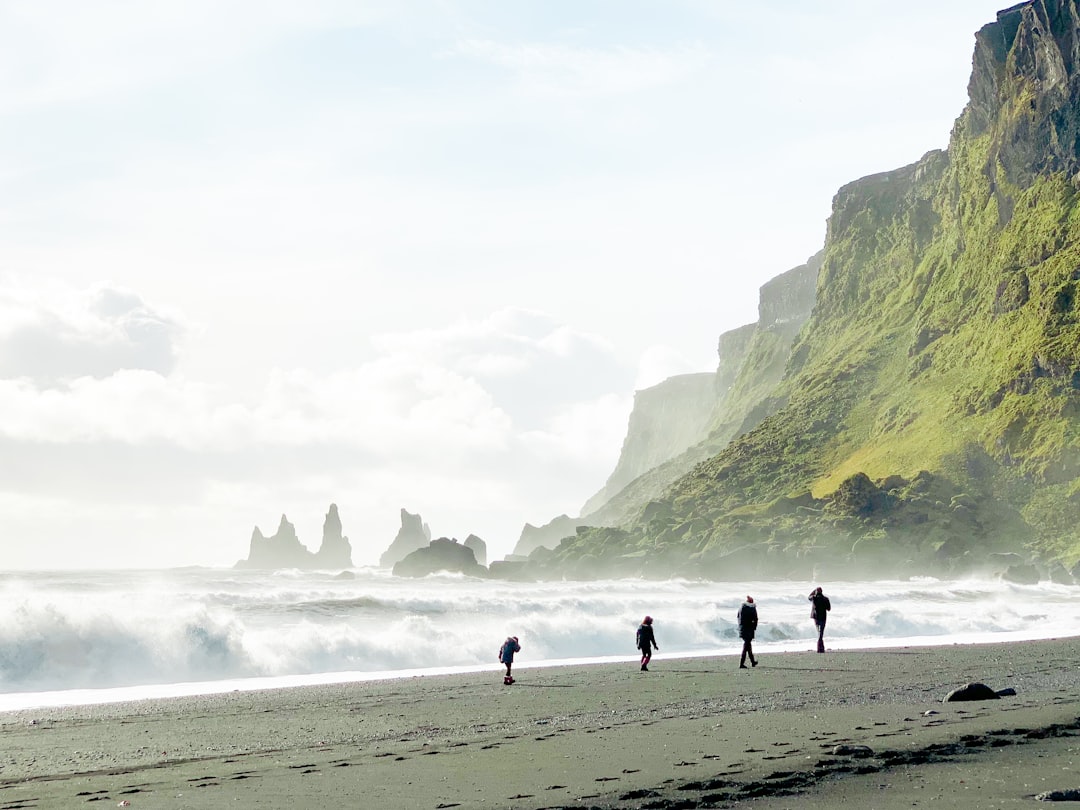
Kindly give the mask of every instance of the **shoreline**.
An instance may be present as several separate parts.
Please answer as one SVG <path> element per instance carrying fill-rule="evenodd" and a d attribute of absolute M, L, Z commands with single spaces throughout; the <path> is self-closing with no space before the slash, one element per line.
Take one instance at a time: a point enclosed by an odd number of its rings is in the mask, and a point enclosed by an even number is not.
<path fill-rule="evenodd" d="M 504 687 L 497 665 L 480 672 L 91 705 L 0 712 L 0 804 L 6 807 L 70 807 L 88 800 L 128 806 L 294 807 L 299 803 L 338 806 L 347 799 L 387 808 L 511 807 L 686 808 L 745 804 L 770 810 L 812 800 L 818 793 L 829 793 L 820 806 L 886 807 L 885 798 L 907 808 L 932 795 L 957 807 L 1019 806 L 1040 790 L 1080 788 L 1080 773 L 1069 770 L 1080 713 L 1080 638 L 1005 643 L 759 654 L 760 667 L 738 671 L 736 655 L 654 659 L 648 674 L 631 663 L 515 668 L 516 685 Z M 946 692 L 971 680 L 1018 691 L 1016 696 L 993 701 L 941 704 Z M 992 803 L 956 773 L 984 769 L 986 779 L 1015 771 L 1016 779 L 1003 781 Z M 835 753 L 837 745 L 867 746 L 869 757 Z"/>
<path fill-rule="evenodd" d="M 373 682 L 456 675 L 478 674 L 492 671 L 492 664 L 448 666 L 379 671 L 350 671 L 234 678 L 210 681 L 201 681 L 0 693 L 0 716 L 7 712 L 104 705 L 152 700 L 168 700 L 191 697 L 209 697 L 238 691 L 249 692 L 369 683 Z M 973 646 L 1057 640 L 1058 636 L 1040 636 L 1022 632 L 997 631 L 960 637 L 954 635 L 872 639 L 828 639 L 829 652 L 868 652 L 897 649 Z M 639 654 L 632 654 L 530 661 L 524 658 L 515 662 L 518 672 L 555 668 L 628 664 L 638 660 Z M 655 662 L 727 657 L 739 654 L 732 647 L 721 650 L 710 650 L 654 653 Z M 813 639 L 807 638 L 769 644 L 758 644 L 758 653 L 766 656 L 813 651 Z"/>

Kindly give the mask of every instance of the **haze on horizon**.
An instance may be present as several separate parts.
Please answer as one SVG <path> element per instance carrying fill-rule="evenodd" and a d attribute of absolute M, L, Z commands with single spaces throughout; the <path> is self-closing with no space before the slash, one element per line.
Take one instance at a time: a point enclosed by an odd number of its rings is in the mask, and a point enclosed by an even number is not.
<path fill-rule="evenodd" d="M 5 537 L 0 569 L 230 565 L 243 556 L 254 524 L 270 535 L 285 512 L 308 548 L 317 549 L 327 506 L 337 503 L 358 564 L 372 564 L 395 536 L 400 507 L 421 513 L 435 536 L 482 536 L 493 559 L 510 552 L 522 526 L 576 511 L 604 483 L 618 456 L 634 391 L 677 373 L 713 370 L 719 333 L 755 320 L 758 287 L 821 249 L 832 194 L 845 182 L 910 163 L 946 140 L 965 102 L 974 34 L 1000 7 L 982 0 L 842 3 L 621 2 L 506 4 L 491 2 L 145 2 L 0 2 L 0 523 Z"/>

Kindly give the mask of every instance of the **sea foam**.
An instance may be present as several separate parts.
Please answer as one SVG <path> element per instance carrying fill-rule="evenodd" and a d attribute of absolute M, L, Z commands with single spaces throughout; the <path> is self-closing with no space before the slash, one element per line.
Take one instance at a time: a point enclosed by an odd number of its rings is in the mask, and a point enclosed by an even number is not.
<path fill-rule="evenodd" d="M 806 583 L 780 582 L 728 583 L 626 581 L 513 583 L 444 576 L 407 581 L 376 569 L 357 569 L 349 580 L 323 572 L 269 572 L 187 569 L 172 571 L 12 572 L 0 575 L 0 708 L 212 692 L 228 689 L 497 668 L 496 653 L 506 635 L 519 635 L 523 649 L 517 667 L 633 658 L 635 629 L 645 614 L 653 615 L 662 657 L 737 653 L 736 609 L 748 593 L 755 597 L 761 621 L 754 647 L 759 652 L 811 649 L 815 635 L 806 594 L 819 583 L 833 601 L 825 638 L 832 648 L 961 643 L 1080 634 L 1080 589 L 1047 583 L 1031 587 L 985 580 Z"/>

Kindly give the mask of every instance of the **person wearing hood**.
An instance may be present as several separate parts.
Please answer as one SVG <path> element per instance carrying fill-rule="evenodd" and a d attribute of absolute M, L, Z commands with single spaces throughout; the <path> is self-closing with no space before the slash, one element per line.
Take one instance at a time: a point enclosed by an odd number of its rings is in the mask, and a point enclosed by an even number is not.
<path fill-rule="evenodd" d="M 521 650 L 518 637 L 512 636 L 506 639 L 499 651 L 499 661 L 505 665 L 506 671 L 504 678 L 504 684 L 509 685 L 515 683 L 511 673 L 512 665 L 515 653 Z"/>
<path fill-rule="evenodd" d="M 653 620 L 651 616 L 646 616 L 637 631 L 636 636 L 637 646 L 641 652 L 641 671 L 649 671 L 647 666 L 651 658 L 653 649 L 660 649 L 656 643 L 653 627 Z"/>
<path fill-rule="evenodd" d="M 738 611 L 737 616 L 740 637 L 744 641 L 740 661 L 740 668 L 746 668 L 746 661 L 748 657 L 752 667 L 756 667 L 758 663 L 753 653 L 752 644 L 758 622 L 758 615 L 756 606 L 752 597 L 748 595 Z"/>

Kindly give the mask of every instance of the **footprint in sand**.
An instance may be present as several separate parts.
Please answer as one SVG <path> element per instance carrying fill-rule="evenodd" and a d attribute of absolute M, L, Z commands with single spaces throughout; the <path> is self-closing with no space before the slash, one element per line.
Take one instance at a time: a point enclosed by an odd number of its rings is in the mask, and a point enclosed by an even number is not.
<path fill-rule="evenodd" d="M 599 777 L 593 780 L 599 782 L 618 781 L 620 777 Z"/>

